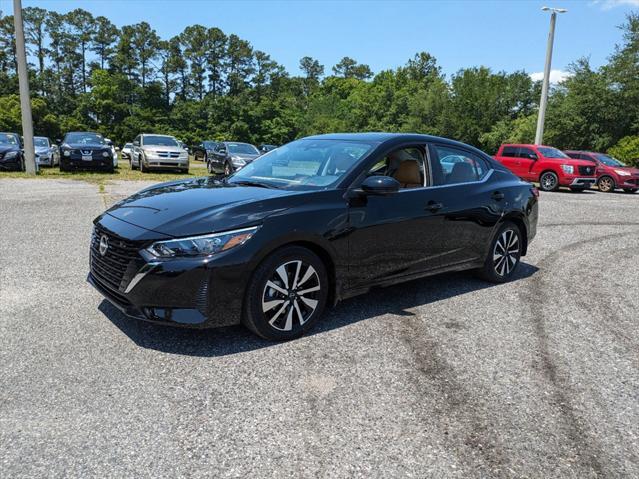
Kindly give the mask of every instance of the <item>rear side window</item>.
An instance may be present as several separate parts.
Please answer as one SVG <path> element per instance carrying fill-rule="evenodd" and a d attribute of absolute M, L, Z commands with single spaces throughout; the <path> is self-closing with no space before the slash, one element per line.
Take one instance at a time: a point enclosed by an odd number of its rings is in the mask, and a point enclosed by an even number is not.
<path fill-rule="evenodd" d="M 579 159 L 583 157 L 584 156 L 578 153 L 568 152 L 566 154 L 571 158 L 575 159 Z"/>
<path fill-rule="evenodd" d="M 433 145 L 434 154 L 434 158 L 431 158 L 433 175 L 433 181 L 434 185 L 441 185 L 467 183 L 481 180 L 488 173 L 489 168 L 486 162 L 476 154 L 460 149 L 453 147 L 438 145 Z"/>
<path fill-rule="evenodd" d="M 512 146 L 505 146 L 502 150 L 502 152 L 501 156 L 506 157 L 515 157 L 517 148 Z"/>

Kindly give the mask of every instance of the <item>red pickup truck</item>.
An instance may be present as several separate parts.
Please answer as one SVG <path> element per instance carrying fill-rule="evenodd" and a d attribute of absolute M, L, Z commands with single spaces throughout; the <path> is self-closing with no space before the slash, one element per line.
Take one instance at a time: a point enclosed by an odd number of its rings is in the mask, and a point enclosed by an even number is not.
<path fill-rule="evenodd" d="M 596 167 L 592 162 L 572 158 L 556 148 L 548 146 L 527 144 L 502 144 L 494 158 L 523 180 L 540 183 L 540 189 L 544 191 L 555 191 L 561 186 L 569 187 L 573 191 L 582 191 L 594 185 L 596 181 Z"/>

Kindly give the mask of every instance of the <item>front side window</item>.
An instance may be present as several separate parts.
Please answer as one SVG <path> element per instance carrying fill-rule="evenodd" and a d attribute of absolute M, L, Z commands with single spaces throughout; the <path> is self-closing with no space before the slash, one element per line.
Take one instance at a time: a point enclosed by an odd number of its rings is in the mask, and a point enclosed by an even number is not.
<path fill-rule="evenodd" d="M 49 141 L 47 138 L 35 137 L 34 140 L 34 146 L 37 147 L 43 148 L 47 148 L 51 145 L 49 145 Z"/>
<path fill-rule="evenodd" d="M 372 143 L 325 139 L 313 140 L 297 140 L 261 156 L 233 175 L 229 181 L 230 184 L 246 182 L 259 183 L 272 187 L 287 189 L 306 190 L 321 189 L 335 185 L 356 165 L 362 157 L 374 147 Z"/>
<path fill-rule="evenodd" d="M 476 154 L 457 148 L 440 145 L 434 145 L 434 157 L 432 160 L 433 181 L 435 185 L 441 185 L 465 183 L 477 181 L 481 180 L 488 172 L 489 168 L 486 162 Z"/>
<path fill-rule="evenodd" d="M 65 138 L 65 143 L 76 144 L 95 144 L 104 145 L 106 144 L 104 138 L 100 135 L 96 133 L 87 132 L 77 133 L 68 133 Z"/>
<path fill-rule="evenodd" d="M 533 149 L 525 147 L 520 147 L 517 156 L 521 158 L 534 158 L 537 156 Z"/>
<path fill-rule="evenodd" d="M 546 158 L 559 159 L 566 159 L 570 157 L 561 151 L 555 148 L 549 147 L 538 147 L 539 152 Z"/>
<path fill-rule="evenodd" d="M 409 147 L 395 150 L 389 153 L 382 159 L 374 164 L 368 172 L 368 176 L 389 176 L 394 178 L 399 182 L 402 189 L 422 187 L 426 185 L 426 170 L 425 166 L 424 155 L 421 149 L 417 147 Z"/>
<path fill-rule="evenodd" d="M 154 135 L 147 135 L 143 137 L 143 142 L 144 146 L 179 146 L 177 142 L 174 138 L 166 136 Z"/>

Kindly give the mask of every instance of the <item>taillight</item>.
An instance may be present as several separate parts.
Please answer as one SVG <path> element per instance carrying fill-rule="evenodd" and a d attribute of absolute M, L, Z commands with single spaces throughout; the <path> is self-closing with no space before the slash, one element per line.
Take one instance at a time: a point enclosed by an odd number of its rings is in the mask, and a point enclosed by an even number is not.
<path fill-rule="evenodd" d="M 539 194 L 539 190 L 536 186 L 532 186 L 531 189 L 531 191 L 533 195 L 535 198 L 539 198 L 540 192 Z"/>

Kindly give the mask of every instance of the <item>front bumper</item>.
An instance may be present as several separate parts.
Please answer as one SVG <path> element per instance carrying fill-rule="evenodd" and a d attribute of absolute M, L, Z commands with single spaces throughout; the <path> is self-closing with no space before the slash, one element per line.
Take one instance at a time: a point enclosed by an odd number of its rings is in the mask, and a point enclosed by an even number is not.
<path fill-rule="evenodd" d="M 639 189 L 639 178 L 635 177 L 624 177 L 620 176 L 617 185 L 618 188 L 627 189 Z"/>
<path fill-rule="evenodd" d="M 16 156 L 16 157 L 9 159 L 1 158 L 0 161 L 0 170 L 21 170 L 21 167 L 20 156 Z"/>
<path fill-rule="evenodd" d="M 88 160 L 84 160 L 79 156 L 72 155 L 70 156 L 63 156 L 60 160 L 60 164 L 67 168 L 84 169 L 96 169 L 100 170 L 105 169 L 111 169 L 113 166 L 113 157 L 95 157 L 89 161 Z"/>
<path fill-rule="evenodd" d="M 148 168 L 157 169 L 183 169 L 188 168 L 189 164 L 188 159 L 189 158 L 181 160 L 164 158 L 147 158 L 145 164 L 148 165 Z"/>
<path fill-rule="evenodd" d="M 160 260 L 143 249 L 155 240 L 167 238 L 104 214 L 96 224 L 97 235 L 92 236 L 90 254 L 90 272 L 87 279 L 104 297 L 127 316 L 156 323 L 199 328 L 206 328 L 232 325 L 240 323 L 245 288 L 249 278 L 249 270 L 243 262 L 233 258 L 230 251 L 213 258 L 179 258 Z M 102 235 L 106 235 L 113 251 L 101 255 L 98 244 Z M 130 253 L 125 253 L 125 248 L 120 248 L 125 243 Z"/>

